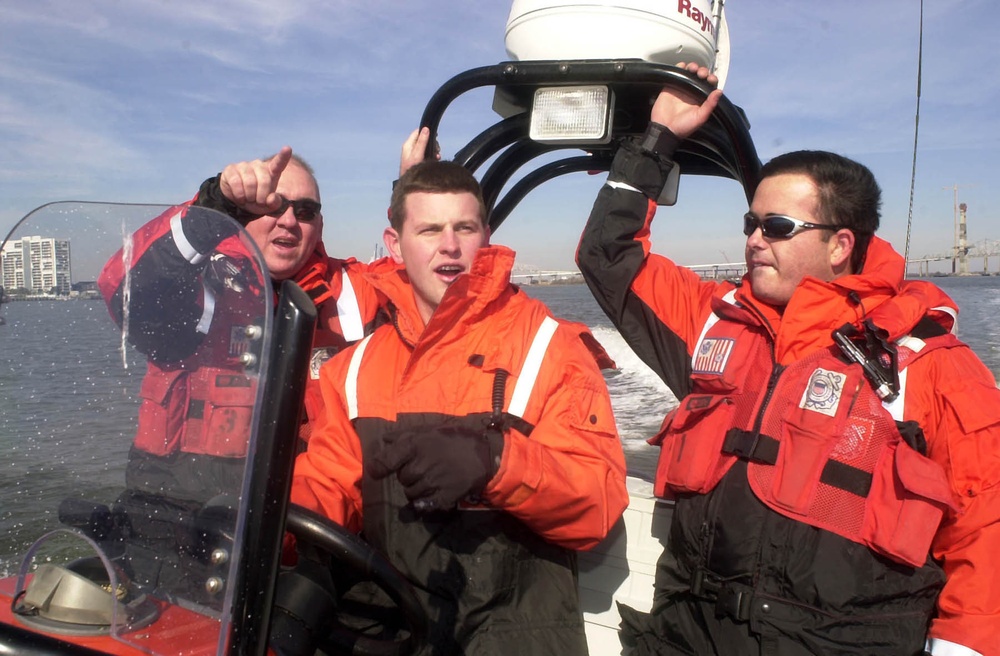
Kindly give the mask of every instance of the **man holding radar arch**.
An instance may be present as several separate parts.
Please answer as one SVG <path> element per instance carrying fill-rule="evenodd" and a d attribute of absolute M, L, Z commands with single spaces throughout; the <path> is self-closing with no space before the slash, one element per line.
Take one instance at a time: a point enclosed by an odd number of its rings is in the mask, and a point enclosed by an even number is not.
<path fill-rule="evenodd" d="M 648 231 L 679 144 L 707 121 L 722 94 L 716 89 L 706 97 L 667 88 L 657 97 L 645 135 L 621 144 L 578 247 L 578 263 L 595 297 L 635 351 L 658 371 L 681 401 L 652 441 L 662 448 L 654 484 L 658 495 L 676 499 L 669 543 L 657 566 L 654 604 L 650 616 L 632 615 L 624 632 L 639 654 L 920 654 L 967 656 L 1000 654 L 1000 569 L 995 566 L 1000 530 L 1000 391 L 988 369 L 953 333 L 957 308 L 943 292 L 929 283 L 904 280 L 904 259 L 876 235 L 881 191 L 868 168 L 828 151 L 800 151 L 778 156 L 765 166 L 748 212 L 742 217 L 747 273 L 739 283 L 702 282 L 696 274 L 651 251 Z M 686 70 L 713 85 L 716 81 L 707 69 L 691 63 Z"/>

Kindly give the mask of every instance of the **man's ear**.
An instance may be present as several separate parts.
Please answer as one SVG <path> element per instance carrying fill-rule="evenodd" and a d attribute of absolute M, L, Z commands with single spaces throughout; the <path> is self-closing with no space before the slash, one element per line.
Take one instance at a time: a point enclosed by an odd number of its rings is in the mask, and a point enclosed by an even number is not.
<path fill-rule="evenodd" d="M 400 245 L 399 236 L 396 230 L 391 227 L 386 227 L 383 233 L 383 238 L 384 244 L 387 250 L 396 264 L 403 264 L 403 260 Z"/>
<path fill-rule="evenodd" d="M 855 236 L 851 230 L 847 229 L 840 229 L 830 238 L 830 260 L 831 268 L 835 271 L 849 271 L 852 251 L 856 244 Z"/>

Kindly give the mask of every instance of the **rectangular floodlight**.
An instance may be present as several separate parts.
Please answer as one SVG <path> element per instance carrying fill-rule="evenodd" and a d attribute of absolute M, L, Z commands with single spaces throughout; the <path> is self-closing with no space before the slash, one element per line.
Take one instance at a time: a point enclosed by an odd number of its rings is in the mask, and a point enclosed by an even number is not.
<path fill-rule="evenodd" d="M 611 135 L 610 124 L 613 108 L 614 95 L 605 85 L 565 86 L 540 88 L 535 91 L 532 109 L 529 136 L 534 141 L 558 144 L 609 143 Z"/>

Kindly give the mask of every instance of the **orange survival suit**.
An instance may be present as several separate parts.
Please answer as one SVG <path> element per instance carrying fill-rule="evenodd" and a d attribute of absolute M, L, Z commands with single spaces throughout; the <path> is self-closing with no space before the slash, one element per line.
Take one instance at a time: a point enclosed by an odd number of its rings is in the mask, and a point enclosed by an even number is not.
<path fill-rule="evenodd" d="M 755 299 L 749 284 L 702 282 L 696 274 L 650 252 L 649 224 L 670 165 L 630 143 L 622 145 L 581 241 L 577 260 L 596 298 L 634 349 L 671 387 L 681 401 L 656 440 L 663 448 L 656 487 L 677 500 L 668 548 L 658 563 L 654 611 L 632 631 L 642 653 L 794 654 L 821 653 L 906 654 L 960 648 L 955 654 L 1000 654 L 1000 576 L 992 561 L 1000 538 L 1000 411 L 1000 391 L 981 361 L 950 334 L 956 308 L 942 292 L 925 282 L 903 282 L 903 260 L 886 242 L 873 237 L 862 273 L 826 282 L 805 278 L 782 313 Z M 830 334 L 847 322 L 860 329 L 867 319 L 899 343 L 901 395 L 893 404 L 881 404 L 858 366 L 841 359 Z"/>
<path fill-rule="evenodd" d="M 411 580 L 429 615 L 431 653 L 568 654 L 587 653 L 577 592 L 574 550 L 592 547 L 604 537 L 627 505 L 624 460 L 605 383 L 595 360 L 611 363 L 584 325 L 553 320 L 546 307 L 508 283 L 514 252 L 497 246 L 481 248 L 470 270 L 451 285 L 425 328 L 404 271 L 367 277 L 387 299 L 391 324 L 382 325 L 367 339 L 336 356 L 320 373 L 326 411 L 305 451 L 296 462 L 291 501 L 324 514 L 363 535 Z M 505 444 L 499 470 L 482 492 L 482 503 L 454 511 L 414 516 L 394 475 L 375 482 L 361 466 L 389 431 L 452 423 L 481 431 L 493 420 L 502 426 Z"/>
<path fill-rule="evenodd" d="M 187 204 L 173 207 L 140 228 L 133 236 L 127 260 L 119 250 L 106 264 L 97 281 L 113 318 L 120 327 L 127 320 L 129 342 L 149 358 L 143 380 L 137 430 L 126 468 L 126 490 L 117 504 L 130 517 L 129 554 L 136 579 L 163 589 L 168 581 L 185 580 L 171 589 L 190 598 L 204 597 L 204 581 L 211 571 L 189 558 L 179 525 L 190 525 L 191 517 L 207 503 L 225 503 L 224 498 L 240 494 L 262 346 L 265 278 L 237 233 L 238 226 L 217 213 Z M 323 359 L 370 330 L 377 304 L 375 294 L 359 276 L 367 265 L 327 257 L 321 245 L 294 279 L 314 298 L 321 318 L 314 337 L 313 379 L 307 383 L 306 413 L 311 419 L 319 412 L 318 369 Z M 349 287 L 352 300 L 345 308 L 337 304 Z M 179 560 L 167 562 L 163 554 L 177 554 Z"/>
<path fill-rule="evenodd" d="M 324 362 L 348 345 L 354 343 L 373 330 L 379 304 L 376 294 L 363 278 L 363 274 L 369 270 L 394 269 L 395 265 L 387 257 L 368 264 L 362 263 L 353 258 L 341 259 L 329 257 L 322 240 L 314 252 L 292 279 L 308 294 L 316 306 L 318 314 L 304 402 L 306 418 L 299 435 L 307 442 L 314 421 L 320 412 L 322 401 L 318 383 L 319 369 Z M 204 180 L 192 204 L 216 210 L 235 218 L 239 215 L 236 205 L 222 194 L 219 176 Z"/>
<path fill-rule="evenodd" d="M 232 435 L 246 435 L 256 389 L 244 375 L 247 360 L 240 357 L 259 332 L 260 316 L 246 316 L 238 295 L 249 292 L 224 283 L 225 274 L 214 276 L 220 258 L 236 271 L 253 269 L 252 260 L 235 234 L 236 227 L 202 212 L 188 218 L 188 205 L 174 207 L 143 226 L 134 236 L 128 271 L 120 250 L 108 261 L 98 281 L 113 318 L 122 325 L 126 272 L 129 286 L 129 340 L 150 359 L 140 394 L 143 398 L 135 447 L 146 454 L 160 457 L 178 454 L 232 458 L 245 456 L 246 440 Z M 377 296 L 361 276 L 370 267 L 353 259 L 340 260 L 327 256 L 321 243 L 293 280 L 307 291 L 319 310 L 305 404 L 309 424 L 319 412 L 318 370 L 323 361 L 372 330 L 378 306 Z M 181 480 L 166 472 L 164 480 L 129 481 L 145 488 L 179 490 L 203 500 L 214 495 L 211 489 L 199 490 L 200 480 L 215 486 L 201 474 Z M 256 292 L 261 293 L 260 273 L 255 270 Z M 213 252 L 222 257 L 210 258 Z"/>

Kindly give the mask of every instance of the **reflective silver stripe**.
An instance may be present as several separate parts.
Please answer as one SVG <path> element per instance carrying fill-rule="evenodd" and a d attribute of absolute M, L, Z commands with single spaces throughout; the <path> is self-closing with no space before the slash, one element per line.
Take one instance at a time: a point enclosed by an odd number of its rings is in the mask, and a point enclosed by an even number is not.
<path fill-rule="evenodd" d="M 638 193 L 642 193 L 641 191 L 634 187 L 624 182 L 608 180 L 605 185 L 614 189 L 622 189 L 632 191 Z"/>
<path fill-rule="evenodd" d="M 925 650 L 933 656 L 983 656 L 981 653 L 963 645 L 939 638 L 928 638 L 925 644 Z"/>
<path fill-rule="evenodd" d="M 908 367 L 904 367 L 898 372 L 899 384 L 898 396 L 890 403 L 882 402 L 883 407 L 888 411 L 894 420 L 900 422 L 904 421 L 905 397 Z M 922 339 L 907 335 L 897 340 L 896 344 L 918 353 L 926 346 L 926 342 Z"/>
<path fill-rule="evenodd" d="M 902 337 L 896 341 L 897 345 L 905 347 L 917 353 L 923 350 L 927 343 L 921 339 L 908 335 Z"/>
<path fill-rule="evenodd" d="M 540 325 L 536 332 L 518 377 L 507 412 L 522 418 L 534 386 L 543 360 L 549 344 L 558 326 L 558 322 L 550 317 L 546 317 Z"/>
<path fill-rule="evenodd" d="M 525 410 L 550 341 L 558 326 L 558 322 L 550 317 L 546 317 L 540 325 L 536 332 L 518 377 L 507 411 L 515 416 L 522 417 Z M 345 392 L 349 420 L 358 418 L 358 391 L 357 380 L 364 352 L 371 338 L 370 334 L 356 344 L 349 366 L 345 382 Z"/>
<path fill-rule="evenodd" d="M 898 396 L 890 403 L 882 402 L 884 409 L 888 411 L 894 420 L 900 422 L 904 421 L 903 417 L 904 415 L 905 398 L 907 375 L 907 369 L 904 368 L 898 372 L 899 384 Z"/>
<path fill-rule="evenodd" d="M 196 328 L 197 333 L 208 334 L 214 316 L 215 304 L 215 296 L 211 289 L 207 286 L 203 285 L 204 296 L 203 299 L 203 311 Z"/>
<path fill-rule="evenodd" d="M 361 339 L 364 335 L 364 327 L 359 306 L 355 292 L 346 269 L 344 269 L 342 279 L 342 290 L 338 297 L 336 306 L 342 332 L 346 341 L 353 342 Z"/>
<path fill-rule="evenodd" d="M 182 210 L 170 218 L 170 223 L 172 238 L 182 257 L 189 262 L 193 264 L 198 264 L 205 260 L 208 255 L 199 253 L 189 241 L 183 231 L 182 222 Z"/>
<path fill-rule="evenodd" d="M 371 338 L 371 334 L 357 344 L 351 358 L 345 382 L 345 395 L 348 408 L 348 418 L 352 421 L 358 417 L 358 388 L 357 384 L 359 371 L 365 350 Z"/>
<path fill-rule="evenodd" d="M 934 311 L 938 311 L 950 315 L 952 318 L 952 326 L 950 330 L 951 333 L 957 335 L 958 331 L 958 314 L 956 310 L 947 306 L 937 306 L 939 307 L 930 308 Z"/>
<path fill-rule="evenodd" d="M 206 259 L 207 254 L 200 254 L 188 240 L 183 231 L 182 222 L 182 211 L 180 211 L 171 217 L 170 222 L 171 234 L 176 247 L 183 258 L 192 264 L 198 264 Z M 211 289 L 203 285 L 203 311 L 195 329 L 199 334 L 208 334 L 213 320 L 215 307 L 215 296 Z"/>
<path fill-rule="evenodd" d="M 691 356 L 691 360 L 692 368 L 694 368 L 696 357 L 700 350 L 703 341 L 708 332 L 720 319 L 719 315 L 713 312 L 709 316 L 706 320 L 698 339 L 695 344 Z M 735 298 L 736 289 L 733 289 L 721 299 L 731 305 L 737 305 Z"/>

